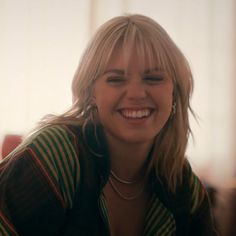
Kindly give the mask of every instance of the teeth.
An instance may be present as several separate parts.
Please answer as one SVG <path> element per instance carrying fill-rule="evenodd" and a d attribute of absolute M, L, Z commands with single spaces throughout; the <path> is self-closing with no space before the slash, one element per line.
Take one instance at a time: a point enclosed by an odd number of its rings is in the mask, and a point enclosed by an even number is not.
<path fill-rule="evenodd" d="M 149 116 L 151 112 L 150 109 L 136 110 L 130 110 L 126 109 L 128 110 L 122 110 L 121 113 L 124 117 L 129 118 L 143 118 Z"/>

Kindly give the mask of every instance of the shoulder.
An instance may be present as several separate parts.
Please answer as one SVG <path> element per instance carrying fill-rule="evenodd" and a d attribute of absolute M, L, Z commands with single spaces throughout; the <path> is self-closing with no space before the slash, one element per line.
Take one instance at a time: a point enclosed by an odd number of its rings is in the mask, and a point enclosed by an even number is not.
<path fill-rule="evenodd" d="M 44 128 L 36 132 L 25 139 L 20 147 L 13 151 L 2 164 L 2 170 L 9 176 L 16 172 L 22 172 L 27 173 L 28 176 L 35 176 L 35 180 L 40 179 L 50 184 L 50 186 L 58 192 L 68 207 L 71 207 L 73 203 L 73 197 L 77 191 L 80 179 L 80 166 L 78 153 L 76 145 L 76 137 L 65 125 L 53 125 Z M 33 174 L 37 172 L 37 175 Z"/>
<path fill-rule="evenodd" d="M 64 142 L 69 143 L 73 141 L 73 134 L 68 127 L 69 126 L 63 125 L 50 125 L 39 130 L 34 133 L 24 140 L 26 145 L 30 145 L 37 141 L 42 140 L 53 142 L 53 140 L 55 145 L 58 142 Z"/>
<path fill-rule="evenodd" d="M 190 234 L 188 235 L 218 235 L 216 228 L 214 224 L 214 219 L 208 194 L 205 187 L 201 181 L 201 180 L 194 172 L 191 167 L 189 163 L 188 164 L 187 168 L 186 166 L 186 171 L 187 175 L 184 177 L 187 178 L 189 188 L 190 196 L 190 219 L 189 226 Z"/>
<path fill-rule="evenodd" d="M 59 163 L 63 163 L 65 164 L 71 162 L 77 162 L 78 160 L 76 147 L 75 142 L 76 137 L 69 130 L 66 126 L 62 125 L 52 125 L 54 126 L 49 126 L 42 129 L 25 140 L 25 148 L 29 150 L 36 157 L 40 157 L 40 159 L 47 161 L 51 161 L 51 164 L 59 166 Z"/>
<path fill-rule="evenodd" d="M 56 178 L 71 175 L 72 172 L 78 172 L 79 168 L 79 162 L 78 153 L 76 145 L 76 136 L 69 130 L 67 126 L 63 125 L 53 125 L 44 128 L 35 134 L 26 141 L 26 147 L 33 156 L 35 158 L 42 162 L 44 166 L 53 173 Z"/>
<path fill-rule="evenodd" d="M 186 161 L 184 168 L 184 178 L 183 183 L 185 183 L 187 182 L 190 193 L 190 214 L 193 214 L 198 210 L 208 197 L 206 189 L 199 177 L 196 175 L 188 161 Z"/>

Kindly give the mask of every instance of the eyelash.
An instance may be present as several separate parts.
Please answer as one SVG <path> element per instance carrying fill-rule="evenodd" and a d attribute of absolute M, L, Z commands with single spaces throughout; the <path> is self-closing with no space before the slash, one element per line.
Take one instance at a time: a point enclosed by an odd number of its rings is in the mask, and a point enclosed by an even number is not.
<path fill-rule="evenodd" d="M 121 77 L 108 77 L 107 79 L 107 83 L 118 84 L 126 81 L 126 79 Z"/>
<path fill-rule="evenodd" d="M 127 80 L 126 78 L 118 76 L 117 77 L 115 76 L 110 76 L 112 77 L 108 77 L 106 81 L 111 84 L 117 85 L 125 83 Z M 147 83 L 154 84 L 162 82 L 164 79 L 164 77 L 160 76 L 147 76 L 143 78 L 143 81 Z"/>
<path fill-rule="evenodd" d="M 155 76 L 151 77 L 152 76 L 148 77 L 149 76 L 145 77 L 144 76 L 143 80 L 151 83 L 156 83 L 160 82 L 164 80 L 164 78 L 160 76 L 157 76 L 153 77 Z"/>

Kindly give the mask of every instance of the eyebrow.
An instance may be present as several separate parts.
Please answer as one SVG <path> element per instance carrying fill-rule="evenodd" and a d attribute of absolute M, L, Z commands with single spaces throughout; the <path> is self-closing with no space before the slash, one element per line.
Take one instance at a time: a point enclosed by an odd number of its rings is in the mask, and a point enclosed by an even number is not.
<path fill-rule="evenodd" d="M 156 72 L 164 72 L 164 70 L 160 68 L 156 67 L 155 68 L 147 69 L 143 72 L 146 74 Z"/>
<path fill-rule="evenodd" d="M 104 71 L 103 75 L 104 73 L 104 75 L 110 73 L 118 74 L 123 75 L 125 74 L 125 71 L 121 69 L 109 69 L 105 71 Z"/>

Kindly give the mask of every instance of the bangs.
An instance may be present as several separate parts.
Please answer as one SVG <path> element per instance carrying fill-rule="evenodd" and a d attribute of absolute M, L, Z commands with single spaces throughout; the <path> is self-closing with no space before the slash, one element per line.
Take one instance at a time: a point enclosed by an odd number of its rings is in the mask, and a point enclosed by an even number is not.
<path fill-rule="evenodd" d="M 110 43 L 110 47 L 106 48 L 110 51 L 106 51 L 106 55 L 108 55 L 102 70 L 104 71 L 112 56 L 115 55 L 115 51 L 118 49 L 123 49 L 123 58 L 126 72 L 129 64 L 132 59 L 132 55 L 135 55 L 135 57 L 139 62 L 140 70 L 145 70 L 146 68 L 153 69 L 166 72 L 174 81 L 173 67 L 172 60 L 169 59 L 174 57 L 172 52 L 168 52 L 165 47 L 160 41 L 157 36 L 152 35 L 148 35 L 132 24 L 127 27 L 121 32 L 119 36 L 118 35 L 113 39 L 113 43 Z"/>
<path fill-rule="evenodd" d="M 173 81 L 176 81 L 176 65 L 178 64 L 178 60 L 176 61 L 178 50 L 173 42 L 166 33 L 159 28 L 150 26 L 146 30 L 144 25 L 138 23 L 140 22 L 134 22 L 130 19 L 129 21 L 121 22 L 117 25 L 113 25 L 111 24 L 103 35 L 102 39 L 98 40 L 100 49 L 97 52 L 97 59 L 96 76 L 93 78 L 96 79 L 102 75 L 106 69 L 113 55 L 116 55 L 117 50 L 122 49 L 123 53 L 125 69 L 127 71 L 130 61 L 133 60 L 133 55 L 135 55 L 135 59 L 139 61 L 140 70 L 151 69 L 162 71 L 168 74 Z"/>

